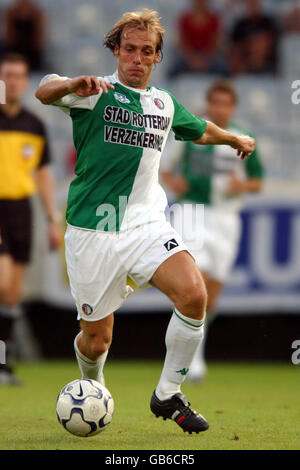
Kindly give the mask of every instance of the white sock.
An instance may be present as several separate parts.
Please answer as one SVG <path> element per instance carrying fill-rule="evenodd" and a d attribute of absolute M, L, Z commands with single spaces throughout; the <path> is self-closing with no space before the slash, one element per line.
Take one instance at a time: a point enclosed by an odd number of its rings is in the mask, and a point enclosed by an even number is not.
<path fill-rule="evenodd" d="M 196 350 L 203 338 L 203 330 L 204 320 L 195 320 L 184 316 L 175 308 L 168 326 L 166 334 L 166 346 L 167 350 L 163 370 L 155 393 L 159 400 L 166 400 L 175 394 L 180 392 L 180 387 L 185 379 Z"/>
<path fill-rule="evenodd" d="M 204 335 L 203 340 L 197 348 L 193 359 L 190 365 L 188 376 L 188 379 L 199 379 L 205 376 L 207 368 L 206 366 L 205 355 L 205 346 L 207 333 L 207 329 L 208 328 L 204 327 Z"/>
<path fill-rule="evenodd" d="M 202 341 L 196 350 L 195 355 L 192 362 L 190 366 L 189 374 L 189 378 L 193 379 L 199 378 L 199 379 L 205 376 L 207 367 L 206 368 L 205 353 L 206 341 L 209 327 L 214 320 L 216 315 L 213 313 L 209 313 L 206 318 L 204 328 L 204 336 Z"/>
<path fill-rule="evenodd" d="M 87 378 L 98 381 L 105 386 L 103 371 L 104 366 L 108 353 L 108 349 L 97 361 L 93 361 L 82 354 L 79 350 L 77 343 L 77 338 L 81 333 L 81 332 L 74 338 L 74 346 L 75 354 L 77 359 L 78 365 L 82 375 L 82 378 Z"/>

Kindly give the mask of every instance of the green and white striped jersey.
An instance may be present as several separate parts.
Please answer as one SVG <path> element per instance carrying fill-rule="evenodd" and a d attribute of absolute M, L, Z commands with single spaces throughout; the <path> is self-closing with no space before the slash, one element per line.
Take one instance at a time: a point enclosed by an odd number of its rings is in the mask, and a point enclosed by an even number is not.
<path fill-rule="evenodd" d="M 159 183 L 158 174 L 161 154 L 163 150 L 170 130 L 174 131 L 177 140 L 199 140 L 206 129 L 206 122 L 190 113 L 167 91 L 152 86 L 143 91 L 128 87 L 120 83 L 117 73 L 102 78 L 115 86 L 114 90 L 109 90 L 107 95 L 101 92 L 85 99 L 72 93 L 52 104 L 59 107 L 72 117 L 74 142 L 77 154 L 75 170 L 76 176 L 70 185 L 67 210 L 67 222 L 73 226 L 92 230 L 113 231 L 126 230 L 146 223 L 165 219 L 165 210 L 167 203 L 165 192 Z M 56 78 L 67 78 L 52 74 L 43 78 L 41 84 Z"/>
<path fill-rule="evenodd" d="M 263 170 L 259 155 L 257 148 L 252 155 L 244 160 L 241 160 L 237 155 L 236 150 L 227 145 L 197 145 L 192 142 L 177 142 L 173 139 L 170 139 L 166 147 L 161 164 L 162 171 L 169 171 L 176 174 L 181 174 L 186 178 L 189 188 L 188 192 L 181 197 L 181 200 L 194 202 L 222 208 L 234 211 L 240 210 L 242 203 L 242 199 L 241 195 L 228 196 L 228 187 L 232 173 L 242 179 L 255 178 L 259 179 L 263 178 Z M 253 135 L 246 130 L 232 123 L 227 130 L 232 133 L 238 135 Z"/>

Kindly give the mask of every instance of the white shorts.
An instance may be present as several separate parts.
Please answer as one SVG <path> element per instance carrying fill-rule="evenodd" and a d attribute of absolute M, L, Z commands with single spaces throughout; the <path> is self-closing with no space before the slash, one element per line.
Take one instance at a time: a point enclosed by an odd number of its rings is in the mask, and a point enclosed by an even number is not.
<path fill-rule="evenodd" d="M 85 230 L 68 225 L 65 236 L 66 256 L 67 268 L 72 296 L 75 300 L 78 313 L 78 319 L 89 321 L 98 321 L 109 315 L 121 306 L 124 301 L 134 290 L 126 283 L 128 276 L 140 287 L 146 287 L 157 269 L 166 259 L 178 252 L 188 250 L 182 239 L 167 221 L 146 224 L 124 232 L 117 233 Z"/>
<path fill-rule="evenodd" d="M 198 228 L 198 234 L 196 233 L 194 237 L 187 238 L 183 237 L 185 243 L 189 250 L 195 258 L 197 265 L 201 271 L 206 273 L 213 279 L 222 283 L 226 282 L 236 258 L 238 251 L 241 232 L 241 221 L 238 212 L 226 212 L 226 210 L 216 209 L 205 205 L 204 214 L 204 221 L 203 226 Z"/>

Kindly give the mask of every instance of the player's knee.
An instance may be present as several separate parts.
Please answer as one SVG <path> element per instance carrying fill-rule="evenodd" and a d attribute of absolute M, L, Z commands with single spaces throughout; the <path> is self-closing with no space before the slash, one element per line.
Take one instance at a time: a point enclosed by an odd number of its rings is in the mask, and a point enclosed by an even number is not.
<path fill-rule="evenodd" d="M 205 291 L 203 290 L 199 289 L 192 292 L 191 292 L 189 300 L 189 308 L 190 306 L 191 313 L 195 319 L 202 319 L 204 316 L 206 311 L 207 299 L 207 295 Z"/>
<path fill-rule="evenodd" d="M 197 284 L 189 289 L 182 297 L 181 301 L 183 305 L 182 309 L 182 313 L 195 319 L 200 320 L 204 318 L 206 312 L 207 298 L 207 293 L 205 288 L 201 285 Z"/>
<path fill-rule="evenodd" d="M 3 276 L 1 280 L 0 281 L 0 301 L 2 300 L 4 296 L 6 296 L 7 293 L 9 289 L 10 285 L 6 276 Z"/>
<path fill-rule="evenodd" d="M 90 345 L 90 349 L 93 355 L 99 357 L 106 352 L 109 347 L 111 343 L 112 337 L 110 333 L 107 333 L 103 335 L 94 335 L 90 336 L 89 341 Z"/>
<path fill-rule="evenodd" d="M 10 282 L 6 281 L 3 278 L 0 283 L 0 302 L 3 303 L 7 305 L 16 305 L 18 304 L 20 300 L 19 295 L 13 287 Z"/>

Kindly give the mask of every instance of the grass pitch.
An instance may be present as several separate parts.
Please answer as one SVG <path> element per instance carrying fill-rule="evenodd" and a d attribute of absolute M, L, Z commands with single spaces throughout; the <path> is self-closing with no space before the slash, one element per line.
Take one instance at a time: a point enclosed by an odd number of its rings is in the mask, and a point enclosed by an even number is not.
<path fill-rule="evenodd" d="M 198 435 L 187 435 L 173 422 L 155 418 L 150 411 L 149 406 L 150 397 L 160 375 L 162 363 L 154 362 L 108 362 L 105 371 L 107 385 L 115 400 L 115 413 L 111 425 L 102 433 L 90 438 L 78 438 L 66 432 L 58 423 L 55 412 L 56 398 L 61 388 L 67 383 L 79 377 L 76 361 L 70 362 L 57 361 L 34 363 L 19 363 L 17 369 L 18 375 L 24 382 L 23 387 L 0 387 L 0 449 L 75 449 L 130 450 L 137 449 L 160 450 L 241 449 L 300 449 L 300 411 L 299 390 L 300 366 L 250 363 L 244 364 L 215 363 L 209 364 L 209 375 L 202 385 L 184 384 L 183 390 L 187 395 L 193 407 L 203 414 L 210 422 L 210 430 Z"/>

